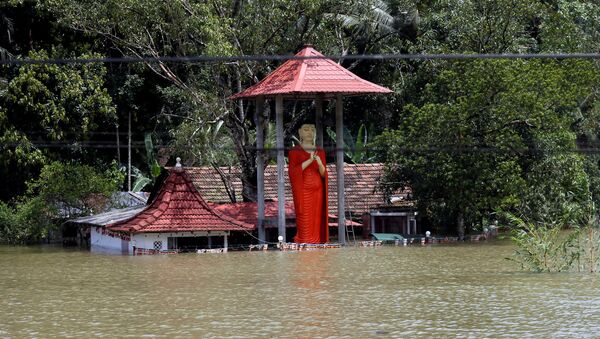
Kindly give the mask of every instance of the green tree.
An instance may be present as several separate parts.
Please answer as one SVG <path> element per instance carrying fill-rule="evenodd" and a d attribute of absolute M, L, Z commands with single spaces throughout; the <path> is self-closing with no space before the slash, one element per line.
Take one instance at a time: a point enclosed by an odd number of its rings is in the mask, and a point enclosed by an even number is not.
<path fill-rule="evenodd" d="M 75 217 L 99 212 L 107 207 L 111 195 L 118 190 L 123 180 L 123 175 L 115 164 L 104 171 L 100 171 L 91 166 L 72 163 L 53 162 L 44 166 L 38 178 L 28 183 L 28 196 L 40 199 L 49 210 L 53 218 Z"/>
<path fill-rule="evenodd" d="M 101 64 L 69 65 L 32 64 L 17 67 L 1 92 L 5 93 L 0 97 L 0 162 L 3 176 L 8 175 L 23 181 L 30 177 L 29 170 L 34 172 L 49 159 L 60 159 L 63 149 L 69 149 L 72 155 L 84 152 L 80 146 L 82 142 L 88 141 L 90 132 L 95 130 L 105 123 L 114 121 L 115 109 L 104 85 L 106 70 Z M 55 51 L 49 54 L 42 50 L 29 53 L 29 58 L 44 59 L 61 56 L 59 52 Z M 3 192 L 2 196 L 10 196 L 11 192 Z M 87 54 L 82 57 L 98 56 Z"/>
<path fill-rule="evenodd" d="M 95 37 L 102 38 L 104 43 L 119 50 L 124 55 L 144 56 L 262 54 L 285 54 L 297 49 L 306 41 L 329 46 L 334 39 L 327 19 L 322 16 L 325 6 L 331 7 L 326 1 L 295 1 L 273 2 L 215 1 L 211 3 L 193 2 L 111 1 L 99 3 L 95 1 L 76 2 L 60 0 L 51 0 L 41 6 L 56 15 L 60 22 Z M 273 64 L 240 62 L 227 64 L 214 64 L 207 67 L 190 64 L 172 64 L 161 62 L 147 62 L 146 66 L 169 85 L 161 84 L 161 91 L 166 100 L 176 96 L 181 99 L 176 106 L 167 106 L 159 116 L 159 121 L 177 121 L 170 134 L 181 140 L 187 137 L 182 133 L 191 133 L 186 139 L 201 141 L 197 130 L 206 131 L 224 121 L 228 131 L 220 136 L 229 138 L 239 164 L 242 168 L 243 195 L 245 199 L 254 200 L 256 172 L 252 112 L 248 106 L 230 102 L 225 97 L 242 89 L 242 84 L 257 82 L 260 75 L 265 74 Z M 183 159 L 187 163 L 203 163 L 205 159 Z M 210 140 L 206 138 L 206 143 L 198 147 L 210 147 Z M 202 158 L 219 159 L 213 154 Z M 179 149 L 184 153 L 191 154 L 185 149 Z M 182 146 L 181 141 L 174 146 Z"/>
<path fill-rule="evenodd" d="M 477 225 L 498 209 L 511 210 L 523 202 L 533 203 L 535 199 L 528 192 L 543 185 L 547 185 L 546 194 L 569 191 L 575 201 L 582 201 L 590 192 L 582 157 L 576 154 L 576 133 L 571 129 L 581 112 L 580 104 L 595 92 L 597 77 L 594 63 L 586 61 L 499 61 L 484 61 L 458 62 L 445 69 L 421 92 L 423 105 L 407 105 L 403 123 L 398 130 L 385 132 L 377 141 L 377 145 L 386 151 L 389 181 L 397 184 L 390 187 L 410 186 L 423 209 L 434 220 L 441 223 L 448 214 L 454 218 L 459 236 L 464 236 L 465 225 Z M 568 194 L 551 197 L 563 201 L 568 198 Z"/>
<path fill-rule="evenodd" d="M 44 166 L 38 178 L 29 182 L 27 194 L 16 201 L 15 206 L 12 207 L 4 203 L 0 203 L 0 242 L 17 243 L 34 243 L 47 238 L 52 231 L 57 230 L 62 221 L 69 218 L 73 218 L 99 212 L 110 206 L 110 196 L 117 191 L 123 180 L 123 175 L 114 164 L 103 171 L 97 170 L 90 166 L 70 163 L 53 162 Z"/>

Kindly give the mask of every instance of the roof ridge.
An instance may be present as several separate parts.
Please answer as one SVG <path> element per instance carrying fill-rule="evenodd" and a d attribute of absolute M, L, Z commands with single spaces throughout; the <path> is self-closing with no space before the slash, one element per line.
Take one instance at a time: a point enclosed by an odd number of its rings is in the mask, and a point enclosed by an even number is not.
<path fill-rule="evenodd" d="M 299 91 L 301 88 L 304 82 L 304 76 L 306 72 L 306 70 L 308 66 L 307 59 L 301 59 L 297 60 L 294 60 L 300 63 L 300 68 L 298 72 L 297 76 L 294 77 L 294 82 L 291 87 L 292 87 L 292 91 Z M 298 56 L 305 57 L 312 53 L 310 53 L 312 48 L 308 46 L 307 46 L 297 53 L 296 56 Z"/>

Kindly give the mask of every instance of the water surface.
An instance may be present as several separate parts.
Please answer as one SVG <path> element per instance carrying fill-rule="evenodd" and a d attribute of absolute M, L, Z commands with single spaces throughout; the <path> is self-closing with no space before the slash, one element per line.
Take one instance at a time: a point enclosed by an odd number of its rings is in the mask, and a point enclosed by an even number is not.
<path fill-rule="evenodd" d="M 544 274 L 521 272 L 515 263 L 503 259 L 511 254 L 513 249 L 511 243 L 498 241 L 479 244 L 337 249 L 296 252 L 232 252 L 225 254 L 189 254 L 162 256 L 118 256 L 48 247 L 20 247 L 0 246 L 0 337 L 141 337 L 354 337 L 600 337 L 600 276 L 580 273 Z"/>

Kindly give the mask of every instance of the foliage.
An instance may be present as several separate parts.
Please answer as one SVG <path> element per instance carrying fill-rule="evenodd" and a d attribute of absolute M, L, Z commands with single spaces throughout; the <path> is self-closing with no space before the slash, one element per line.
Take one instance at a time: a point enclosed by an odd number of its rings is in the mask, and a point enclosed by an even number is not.
<path fill-rule="evenodd" d="M 367 145 L 369 142 L 369 136 L 373 132 L 369 132 L 364 124 L 361 123 L 356 139 L 353 138 L 350 132 L 347 128 L 344 128 L 344 154 L 345 158 L 344 161 L 354 164 L 368 163 L 373 161 L 374 156 L 369 151 Z M 330 128 L 327 127 L 326 132 L 331 140 L 335 145 L 337 133 Z"/>
<path fill-rule="evenodd" d="M 505 214 L 508 224 L 512 227 L 511 238 L 517 246 L 514 255 L 507 259 L 512 260 L 520 264 L 523 269 L 538 272 L 588 271 L 592 273 L 597 272 L 600 262 L 600 235 L 598 219 L 598 212 L 591 202 L 585 206 L 585 212 L 573 220 L 572 215 L 562 219 L 551 221 L 528 221 L 509 213 Z M 570 228 L 564 231 L 564 224 L 569 224 Z"/>
<path fill-rule="evenodd" d="M 427 208 L 428 216 L 442 223 L 444 215 L 453 215 L 459 227 L 463 217 L 468 224 L 475 225 L 497 209 L 510 210 L 523 202 L 535 204 L 535 194 L 526 192 L 528 187 L 546 186 L 542 194 L 550 199 L 566 200 L 573 196 L 579 200 L 589 192 L 587 175 L 581 157 L 574 153 L 576 133 L 571 129 L 582 113 L 580 105 L 595 89 L 597 78 L 594 64 L 586 61 L 495 61 L 457 62 L 444 68 L 421 93 L 423 105 L 407 105 L 404 119 L 400 128 L 394 131 L 388 131 L 378 138 L 376 144 L 386 155 L 388 166 L 388 181 L 412 188 L 416 199 Z"/>
<path fill-rule="evenodd" d="M 23 174 L 29 175 L 30 168 L 33 173 L 50 160 L 58 160 L 67 153 L 69 158 L 82 153 L 81 144 L 89 139 L 90 132 L 105 124 L 114 121 L 115 113 L 111 98 L 104 86 L 106 70 L 102 64 L 68 65 L 33 64 L 17 67 L 7 78 L 7 83 L 0 98 L 0 164 L 3 175 L 11 175 L 17 180 L 25 180 L 19 176 Z M 41 50 L 29 52 L 29 57 L 37 59 L 46 59 L 50 57 L 60 57 L 64 55 L 55 50 L 50 53 Z M 96 57 L 96 54 L 85 54 L 80 57 Z M 68 152 L 59 152 L 66 148 Z"/>
<path fill-rule="evenodd" d="M 524 212 L 532 220 L 574 220 L 584 212 L 577 203 L 590 193 L 594 201 L 600 198 L 600 156 L 577 151 L 597 148 L 599 112 L 597 64 L 583 60 L 523 61 L 480 61 L 416 60 L 339 61 L 361 77 L 394 89 L 395 95 L 358 97 L 345 100 L 347 161 L 360 162 L 372 160 L 363 144 L 387 128 L 374 145 L 382 149 L 379 160 L 387 161 L 389 189 L 410 185 L 424 215 L 438 225 L 453 224 L 463 233 L 463 223 L 474 229 L 484 219 L 495 218 L 497 211 Z M 37 2 L 13 0 L 0 4 L 0 58 L 88 57 L 108 54 L 112 56 L 256 55 L 291 54 L 308 42 L 325 54 L 398 53 L 509 53 L 590 52 L 600 48 L 600 5 L 586 0 L 557 0 L 413 1 L 409 0 L 327 1 L 323 0 L 241 1 L 91 1 L 50 0 Z M 253 200 L 256 176 L 254 104 L 227 100 L 227 96 L 259 81 L 281 63 L 240 61 L 228 63 L 200 63 L 90 64 L 74 66 L 30 65 L 0 68 L 0 174 L 22 187 L 0 188 L 3 198 L 20 194 L 25 180 L 36 177 L 41 166 L 53 160 L 73 159 L 96 166 L 116 158 L 113 148 L 91 150 L 85 143 L 93 139 L 111 145 L 125 118 L 131 113 L 134 136 L 152 132 L 156 145 L 168 145 L 172 155 L 183 157 L 185 165 L 236 165 L 242 167 L 243 198 Z M 288 111 L 286 130 L 290 132 L 299 116 L 310 110 L 306 108 Z M 134 164 L 145 164 L 153 154 L 134 148 Z M 332 115 L 325 114 L 325 126 L 333 124 Z M 270 145 L 269 127 L 266 148 Z"/>
<path fill-rule="evenodd" d="M 109 197 L 116 191 L 123 181 L 123 174 L 116 168 L 116 164 L 102 172 L 97 170 L 90 166 L 71 163 L 54 162 L 43 167 L 39 177 L 28 184 L 28 196 L 39 198 L 50 211 L 53 218 L 75 217 L 98 212 L 106 207 Z"/>
<path fill-rule="evenodd" d="M 515 216 L 508 217 L 515 226 L 511 239 L 517 244 L 517 249 L 512 259 L 520 264 L 523 269 L 539 272 L 560 272 L 568 270 L 577 262 L 581 254 L 580 248 L 577 247 L 577 242 L 579 235 L 579 230 L 571 232 L 566 236 L 560 227 L 554 227 L 546 225 L 537 225 L 523 220 Z"/>
<path fill-rule="evenodd" d="M 0 243 L 21 244 L 34 243 L 48 237 L 49 232 L 56 229 L 55 224 L 50 220 L 47 206 L 45 206 L 42 200 L 38 198 L 32 198 L 30 199 L 24 199 L 14 208 L 4 203 L 0 203 Z"/>
<path fill-rule="evenodd" d="M 136 178 L 135 182 L 133 184 L 132 191 L 137 192 L 141 191 L 146 187 L 153 184 L 156 178 L 161 174 L 162 168 L 159 164 L 156 158 L 156 153 L 157 153 L 152 140 L 152 134 L 146 133 L 144 140 L 147 154 L 147 162 L 150 176 L 147 176 L 141 171 L 138 168 L 132 167 L 132 176 Z"/>
<path fill-rule="evenodd" d="M 26 243 L 37 242 L 48 237 L 50 232 L 58 229 L 58 225 L 65 219 L 77 217 L 99 212 L 107 208 L 111 195 L 116 192 L 123 180 L 123 176 L 115 164 L 103 172 L 96 170 L 90 166 L 71 163 L 53 162 L 44 166 L 38 178 L 28 183 L 28 194 L 22 197 L 16 201 L 16 207 L 12 207 L 4 203 L 0 203 L 0 242 L 15 243 Z"/>
<path fill-rule="evenodd" d="M 20 238 L 17 232 L 19 225 L 15 209 L 8 205 L 3 202 L 0 202 L 0 242 L 15 243 L 19 242 L 18 239 Z"/>

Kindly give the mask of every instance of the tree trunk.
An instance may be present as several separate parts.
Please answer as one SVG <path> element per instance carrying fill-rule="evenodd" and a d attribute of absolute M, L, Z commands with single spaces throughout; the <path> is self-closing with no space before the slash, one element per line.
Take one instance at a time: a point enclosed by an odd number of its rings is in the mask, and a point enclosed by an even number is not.
<path fill-rule="evenodd" d="M 464 216 L 462 211 L 460 211 L 457 216 L 457 231 L 459 240 L 464 240 L 465 233 Z"/>

